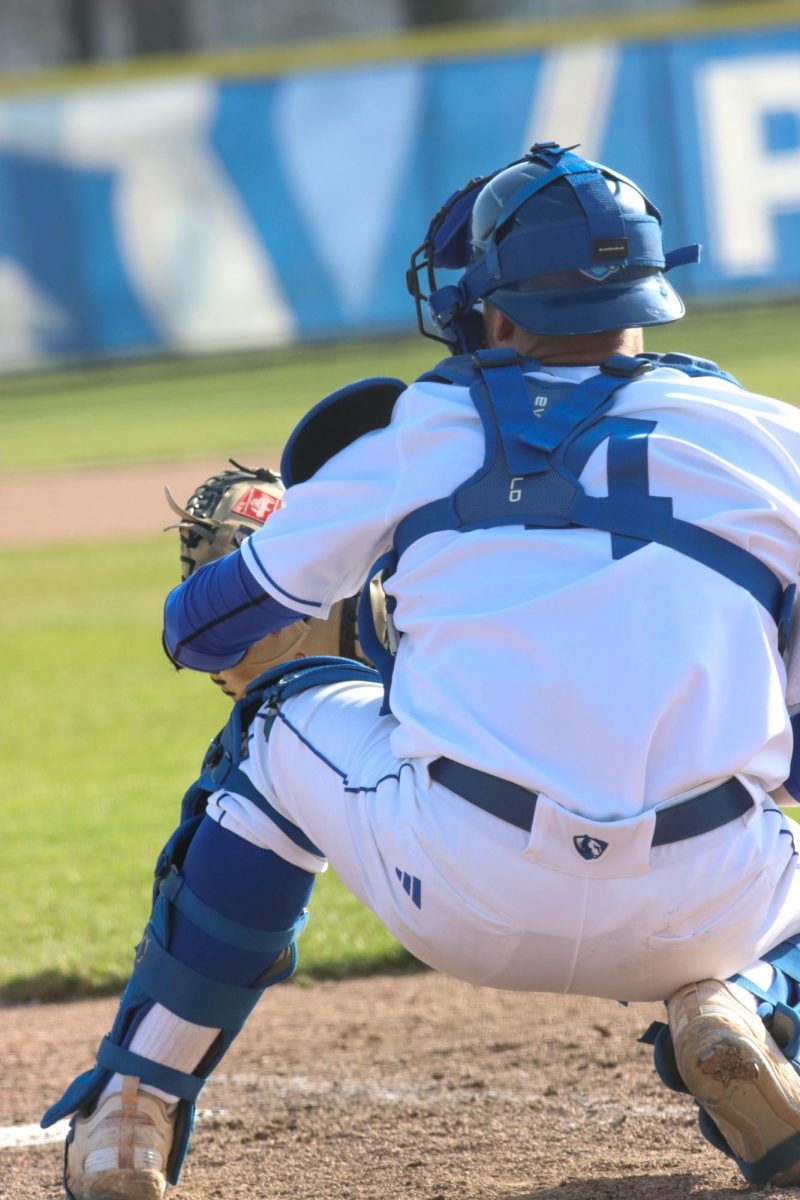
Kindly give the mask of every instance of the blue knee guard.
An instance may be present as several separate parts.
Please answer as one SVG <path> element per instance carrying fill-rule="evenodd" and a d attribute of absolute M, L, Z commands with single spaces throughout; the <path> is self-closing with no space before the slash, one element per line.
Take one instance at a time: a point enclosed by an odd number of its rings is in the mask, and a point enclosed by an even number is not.
<path fill-rule="evenodd" d="M 200 814 L 183 822 L 168 841 L 156 864 L 153 911 L 136 952 L 133 974 L 123 994 L 113 1027 L 100 1044 L 95 1067 L 76 1078 L 58 1102 L 46 1112 L 41 1122 L 44 1128 L 76 1112 L 90 1113 L 113 1073 L 137 1076 L 143 1082 L 179 1097 L 173 1145 L 165 1173 L 170 1184 L 177 1182 L 193 1126 L 196 1101 L 202 1087 L 235 1038 L 266 988 L 289 978 L 296 968 L 296 940 L 308 919 L 305 908 L 289 927 L 276 931 L 258 929 L 227 917 L 203 900 L 184 880 L 180 869 L 202 822 L 210 822 Z M 222 1030 L 211 1048 L 192 1074 L 169 1068 L 132 1052 L 128 1047 L 141 1020 L 156 1002 L 190 1023 Z M 229 953 L 269 964 L 254 982 L 247 985 L 224 982 L 200 972 L 170 952 L 176 926 L 188 924 L 208 945 L 208 938 Z M 197 804 L 202 799 L 199 791 L 192 797 Z"/>

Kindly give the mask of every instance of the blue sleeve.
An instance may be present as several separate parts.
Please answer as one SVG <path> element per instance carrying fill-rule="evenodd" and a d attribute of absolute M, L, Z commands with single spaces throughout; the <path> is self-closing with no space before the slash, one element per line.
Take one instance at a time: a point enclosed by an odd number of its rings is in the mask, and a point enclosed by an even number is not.
<path fill-rule="evenodd" d="M 205 564 L 169 593 L 164 609 L 164 647 L 169 657 L 177 665 L 204 672 L 214 672 L 234 665 L 242 659 L 250 645 L 267 635 L 302 618 L 304 614 L 286 607 L 260 588 L 244 564 L 238 550 L 221 559 Z"/>
<path fill-rule="evenodd" d="M 789 776 L 783 785 L 793 798 L 800 804 L 800 712 L 791 717 L 791 725 L 794 739 Z"/>

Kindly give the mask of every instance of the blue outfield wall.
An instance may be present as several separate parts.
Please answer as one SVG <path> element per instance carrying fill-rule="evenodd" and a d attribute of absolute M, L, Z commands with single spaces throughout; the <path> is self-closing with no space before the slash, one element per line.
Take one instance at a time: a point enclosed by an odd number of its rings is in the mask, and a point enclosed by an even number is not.
<path fill-rule="evenodd" d="M 414 312 L 403 281 L 410 253 L 422 240 L 429 218 L 449 193 L 472 177 L 514 159 L 536 139 L 581 144 L 584 155 L 608 162 L 640 183 L 664 212 L 667 246 L 702 241 L 703 264 L 674 273 L 684 295 L 707 299 L 800 294 L 800 27 L 659 41 L 577 43 L 514 55 L 354 66 L 267 79 L 216 80 L 202 73 L 75 89 L 53 96 L 0 101 L 0 366 L 17 366 L 53 358 L 288 344 L 303 339 L 410 329 Z"/>

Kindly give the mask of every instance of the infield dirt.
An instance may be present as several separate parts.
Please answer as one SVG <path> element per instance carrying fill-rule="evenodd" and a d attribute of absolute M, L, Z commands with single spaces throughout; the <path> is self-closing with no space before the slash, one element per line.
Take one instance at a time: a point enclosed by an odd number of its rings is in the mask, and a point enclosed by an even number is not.
<path fill-rule="evenodd" d="M 649 1048 L 637 1044 L 636 1037 L 663 1010 L 657 1005 L 618 1006 L 614 1002 L 480 990 L 426 971 L 332 983 L 288 984 L 269 993 L 201 1096 L 203 1112 L 175 1200 L 395 1200 L 661 1200 L 731 1198 L 749 1191 L 729 1162 L 703 1142 L 696 1130 L 692 1100 L 665 1090 L 653 1072 Z M 0 1098 L 0 1125 L 34 1122 L 75 1073 L 91 1065 L 95 1045 L 111 1023 L 116 1003 L 107 1000 L 6 1009 Z M 55 1145 L 0 1151 L 0 1197 L 6 1200 L 43 1200 L 60 1196 L 61 1147 Z M 779 1189 L 768 1191 L 772 1200 L 798 1193 Z"/>
<path fill-rule="evenodd" d="M 166 484 L 182 504 L 203 479 L 229 466 L 222 457 L 185 463 L 151 463 L 132 466 L 67 470 L 46 473 L 24 472 L 0 474 L 0 511 L 5 518 L 0 524 L 0 547 L 67 540 L 114 539 L 155 535 L 177 519 L 168 506 L 163 493 Z M 254 456 L 253 461 L 277 463 L 281 455 L 277 452 Z"/>

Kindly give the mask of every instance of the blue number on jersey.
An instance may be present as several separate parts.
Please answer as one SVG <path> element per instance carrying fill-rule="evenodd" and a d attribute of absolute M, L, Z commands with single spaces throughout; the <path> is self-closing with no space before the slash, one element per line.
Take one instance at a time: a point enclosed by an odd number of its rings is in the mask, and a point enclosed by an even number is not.
<path fill-rule="evenodd" d="M 607 499 L 604 504 L 612 511 L 625 510 L 643 517 L 647 514 L 658 521 L 672 517 L 672 499 L 653 496 L 649 493 L 648 438 L 656 425 L 656 421 L 611 416 L 602 419 L 579 435 L 568 447 L 565 457 L 565 464 L 574 475 L 579 477 L 595 449 L 608 440 L 607 465 Z M 616 560 L 648 544 L 646 540 L 612 532 L 612 554 Z"/>

